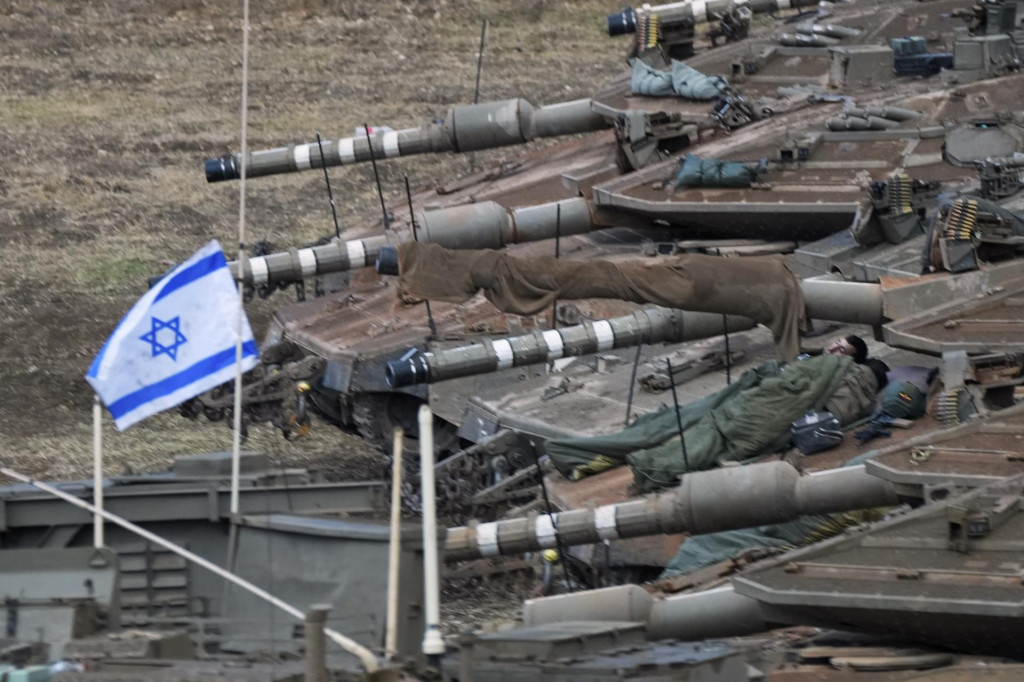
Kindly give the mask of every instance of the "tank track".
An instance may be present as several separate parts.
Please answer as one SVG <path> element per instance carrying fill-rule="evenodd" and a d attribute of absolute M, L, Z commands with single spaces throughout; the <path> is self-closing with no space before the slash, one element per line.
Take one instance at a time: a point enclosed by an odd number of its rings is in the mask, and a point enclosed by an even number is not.
<path fill-rule="evenodd" d="M 538 487 L 533 445 L 522 436 L 509 431 L 501 431 L 438 462 L 435 466 L 436 491 L 438 516 L 453 524 L 462 524 L 471 519 L 490 521 L 499 518 L 536 499 Z M 409 516 L 420 515 L 422 508 L 418 453 L 407 453 L 403 458 L 402 513 Z M 390 496 L 391 467 L 389 463 L 387 478 Z"/>

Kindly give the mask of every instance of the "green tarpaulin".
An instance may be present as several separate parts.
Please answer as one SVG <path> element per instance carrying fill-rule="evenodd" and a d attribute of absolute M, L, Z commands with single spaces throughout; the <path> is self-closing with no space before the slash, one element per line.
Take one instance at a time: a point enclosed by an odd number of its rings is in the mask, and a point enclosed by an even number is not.
<path fill-rule="evenodd" d="M 677 60 L 673 60 L 671 64 L 671 72 L 673 88 L 677 94 L 685 98 L 697 100 L 708 100 L 715 99 L 729 86 L 725 78 L 718 76 L 708 76 Z"/>
<path fill-rule="evenodd" d="M 741 555 L 751 550 L 772 548 L 787 549 L 807 545 L 839 534 L 849 527 L 882 519 L 886 509 L 869 509 L 828 515 L 803 516 L 789 522 L 738 530 L 726 531 L 692 537 L 683 542 L 678 553 L 665 568 L 660 578 L 669 578 L 694 571 Z"/>
<path fill-rule="evenodd" d="M 631 94 L 655 97 L 667 97 L 675 94 L 672 83 L 672 73 L 656 70 L 638 59 L 633 61 L 633 71 L 631 77 Z"/>
<path fill-rule="evenodd" d="M 658 70 L 638 59 L 633 61 L 633 71 L 631 77 L 631 94 L 655 97 L 665 97 L 675 95 L 694 100 L 703 101 L 715 99 L 728 87 L 727 81 L 719 76 L 708 76 L 681 62 L 673 60 L 669 72 Z"/>
<path fill-rule="evenodd" d="M 673 183 L 673 189 L 680 189 L 701 187 L 716 188 L 746 188 L 757 182 L 759 174 L 765 172 L 766 160 L 757 165 L 731 161 L 723 161 L 716 159 L 702 159 L 694 154 L 687 154 L 684 159 Z"/>
<path fill-rule="evenodd" d="M 844 356 L 823 355 L 782 367 L 773 360 L 746 372 L 733 384 L 712 395 L 679 408 L 686 450 L 686 464 L 674 409 L 666 408 L 644 416 L 622 431 L 600 436 L 548 441 L 547 451 L 555 465 L 566 476 L 576 479 L 626 463 L 633 468 L 635 487 L 644 493 L 676 484 L 682 473 L 712 468 L 722 461 L 747 461 L 781 449 L 790 441 L 790 424 L 808 411 L 833 407 L 834 397 L 837 416 L 845 424 L 870 412 L 873 406 L 876 383 L 870 369 Z"/>
<path fill-rule="evenodd" d="M 741 555 L 754 549 L 787 548 L 797 546 L 804 536 L 825 520 L 825 516 L 804 516 L 790 522 L 707 534 L 691 537 L 683 542 L 677 554 L 669 563 L 659 577 L 664 579 L 691 572 Z"/>

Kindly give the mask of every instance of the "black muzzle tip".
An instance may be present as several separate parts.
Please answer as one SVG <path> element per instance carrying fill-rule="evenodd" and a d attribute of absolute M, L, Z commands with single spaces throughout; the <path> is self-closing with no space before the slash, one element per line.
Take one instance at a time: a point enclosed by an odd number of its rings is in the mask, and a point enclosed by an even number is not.
<path fill-rule="evenodd" d="M 382 246 L 379 251 L 375 265 L 376 273 L 384 275 L 392 275 L 396 276 L 400 274 L 398 253 L 396 248 L 392 246 Z"/>
<path fill-rule="evenodd" d="M 398 360 L 387 362 L 385 366 L 385 379 L 388 386 L 392 388 L 399 388 L 428 382 L 430 378 L 428 366 L 426 361 L 419 353 Z"/>
<path fill-rule="evenodd" d="M 212 183 L 230 180 L 238 179 L 239 177 L 235 161 L 232 156 L 228 155 L 219 158 L 206 160 L 204 166 L 207 182 Z"/>
<path fill-rule="evenodd" d="M 628 6 L 619 12 L 607 16 L 608 34 L 612 37 L 636 32 L 636 18 L 635 11 Z"/>

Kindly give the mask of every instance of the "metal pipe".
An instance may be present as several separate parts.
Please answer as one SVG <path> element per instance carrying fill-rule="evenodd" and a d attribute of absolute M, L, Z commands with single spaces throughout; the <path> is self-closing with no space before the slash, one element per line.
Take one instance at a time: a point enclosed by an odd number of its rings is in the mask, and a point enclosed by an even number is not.
<path fill-rule="evenodd" d="M 101 400 L 98 395 L 94 395 L 93 414 L 93 451 L 94 456 L 93 495 L 96 508 L 101 511 L 104 507 L 102 440 L 102 409 Z M 94 546 L 99 549 L 105 545 L 103 517 L 101 513 L 96 513 L 93 518 L 94 528 Z"/>
<path fill-rule="evenodd" d="M 471 345 L 417 354 L 385 364 L 385 379 L 392 388 L 429 383 L 551 361 L 558 358 L 588 354 L 645 343 L 675 343 L 705 338 L 752 328 L 755 323 L 748 318 L 710 313 L 700 313 L 649 306 L 630 315 L 604 320 L 591 321 L 557 330 L 537 331 L 514 337 L 482 340 Z M 816 279 L 807 279 L 800 282 L 808 315 L 813 318 L 863 324 L 879 324 L 884 320 L 881 287 L 877 284 Z"/>
<path fill-rule="evenodd" d="M 326 645 L 324 633 L 324 629 L 328 614 L 331 609 L 331 604 L 314 604 L 305 614 L 304 636 L 305 644 L 305 661 L 304 682 L 328 682 L 328 675 L 326 667 Z"/>
<path fill-rule="evenodd" d="M 377 159 L 391 158 L 429 153 L 453 152 L 460 153 L 525 143 L 534 139 L 589 132 L 612 127 L 614 123 L 594 110 L 592 101 L 588 99 L 559 103 L 537 108 L 522 98 L 451 107 L 442 123 L 430 123 L 420 127 L 380 133 L 367 137 L 342 138 L 324 143 L 322 158 L 317 142 L 249 152 L 246 165 L 248 178 L 301 171 L 326 166 L 351 165 Z M 242 159 L 240 155 L 228 155 L 204 163 L 207 182 L 215 182 L 238 179 Z"/>
<path fill-rule="evenodd" d="M 393 658 L 398 652 L 398 602 L 399 568 L 401 541 L 401 497 L 403 473 L 403 449 L 404 431 L 401 426 L 396 426 L 393 431 L 392 491 L 391 498 L 390 531 L 386 616 L 385 655 Z"/>
<path fill-rule="evenodd" d="M 299 620 L 305 620 L 303 612 L 244 579 L 189 551 L 120 517 L 97 507 L 43 482 L 34 480 L 8 468 L 0 468 L 0 474 L 24 482 L 59 498 L 73 505 L 103 516 L 107 520 L 126 529 L 195 563 L 266 601 Z M 324 629 L 325 634 L 346 651 L 356 656 L 367 672 L 375 672 L 379 667 L 375 656 L 371 651 L 354 641 L 329 628 Z"/>
<path fill-rule="evenodd" d="M 422 643 L 422 652 L 428 656 L 437 656 L 445 653 L 445 647 L 440 631 L 440 610 L 439 606 L 440 594 L 438 549 L 436 511 L 436 496 L 434 466 L 433 416 L 429 405 L 420 405 L 418 419 L 420 442 L 420 455 L 424 561 L 425 623 L 425 631 Z"/>
<path fill-rule="evenodd" d="M 777 462 L 716 469 L 684 475 L 680 487 L 668 491 L 594 509 L 568 510 L 555 515 L 560 539 L 565 546 L 596 543 L 604 540 L 683 532 L 702 534 L 788 521 L 805 514 L 819 514 L 895 505 L 898 499 L 891 483 L 867 474 L 862 466 L 848 467 L 803 477 L 789 463 Z M 553 547 L 554 539 L 547 516 L 534 516 L 448 529 L 445 561 L 458 561 L 489 556 L 516 554 Z M 722 505 L 724 499 L 743 499 L 744 505 Z"/>

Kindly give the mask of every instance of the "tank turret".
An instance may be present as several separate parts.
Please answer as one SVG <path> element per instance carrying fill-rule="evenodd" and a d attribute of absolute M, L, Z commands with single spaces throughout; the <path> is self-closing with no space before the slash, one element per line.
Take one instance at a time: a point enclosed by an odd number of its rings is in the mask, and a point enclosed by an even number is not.
<path fill-rule="evenodd" d="M 804 625 L 872 633 L 872 641 L 914 641 L 941 647 L 942 651 L 923 654 L 922 649 L 904 650 L 905 661 L 915 656 L 914 665 L 935 668 L 959 663 L 948 651 L 1019 658 L 1020 602 L 1011 591 L 1020 585 L 1018 575 L 1003 570 L 1012 551 L 1001 538 L 1016 537 L 1023 519 L 1019 505 L 1023 479 L 1018 475 L 909 511 L 896 512 L 888 519 L 788 552 L 754 565 L 732 577 L 727 584 L 710 589 L 673 595 L 653 594 L 634 584 L 528 600 L 522 611 L 525 625 L 551 628 L 566 622 L 630 622 L 643 624 L 648 640 L 678 638 L 687 641 L 740 636 L 780 626 Z M 496 534 L 490 529 L 485 529 L 485 543 Z M 1020 667 L 1009 670 L 1008 679 L 1020 673 Z M 508 543 L 519 542 L 506 528 Z M 713 511 L 722 510 L 722 497 Z M 854 656 L 866 650 L 849 650 Z M 826 473 L 826 478 L 844 470 Z"/>

